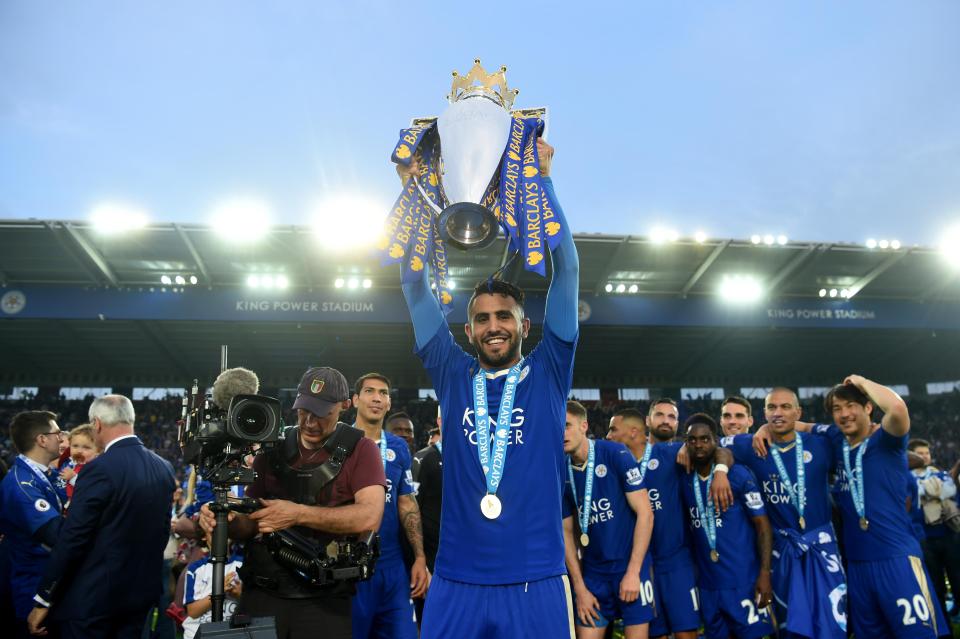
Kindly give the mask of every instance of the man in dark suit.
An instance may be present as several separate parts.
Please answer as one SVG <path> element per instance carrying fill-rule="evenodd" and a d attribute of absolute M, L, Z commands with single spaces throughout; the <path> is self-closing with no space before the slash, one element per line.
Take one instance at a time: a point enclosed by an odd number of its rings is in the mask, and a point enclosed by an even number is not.
<path fill-rule="evenodd" d="M 161 572 L 164 548 L 169 536 L 169 510 L 176 483 L 171 465 L 145 448 L 133 432 L 134 410 L 129 398 L 119 395 L 108 395 L 97 399 L 90 405 L 89 418 L 95 429 L 97 443 L 105 452 L 85 466 L 35 598 L 36 606 L 27 619 L 32 633 L 44 635 L 47 613 L 63 639 L 139 638 L 148 611 L 158 598 L 162 586 L 156 576 Z"/>

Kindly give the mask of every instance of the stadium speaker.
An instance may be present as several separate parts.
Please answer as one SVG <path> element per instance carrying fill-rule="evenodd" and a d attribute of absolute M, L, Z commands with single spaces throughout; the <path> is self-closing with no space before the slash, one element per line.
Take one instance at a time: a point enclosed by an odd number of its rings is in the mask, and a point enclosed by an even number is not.
<path fill-rule="evenodd" d="M 195 639 L 277 639 L 274 617 L 248 617 L 239 613 L 228 621 L 204 623 L 199 626 Z"/>

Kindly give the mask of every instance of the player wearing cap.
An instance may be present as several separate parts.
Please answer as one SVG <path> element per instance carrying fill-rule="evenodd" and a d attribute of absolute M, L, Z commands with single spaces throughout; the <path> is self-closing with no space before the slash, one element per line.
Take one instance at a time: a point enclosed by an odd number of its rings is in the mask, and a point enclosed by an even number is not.
<path fill-rule="evenodd" d="M 59 444 L 65 434 L 56 423 L 56 415 L 46 411 L 25 411 L 13 416 L 10 427 L 10 436 L 19 454 L 12 467 L 0 484 L 0 544 L 10 563 L 9 583 L 5 584 L 11 591 L 16 619 L 12 634 L 17 637 L 29 637 L 26 620 L 34 605 L 33 598 L 50 555 L 50 549 L 57 541 L 62 520 L 62 504 L 53 483 L 55 477 L 50 474 L 48 465 L 59 456 Z"/>
<path fill-rule="evenodd" d="M 383 429 L 383 423 L 391 405 L 389 379 L 377 373 L 367 373 L 355 382 L 353 400 L 357 410 L 356 426 L 364 431 L 365 437 L 376 444 L 386 476 L 386 502 L 380 529 L 380 554 L 373 577 L 358 584 L 352 610 L 354 639 L 381 637 L 385 639 L 417 639 L 417 629 L 413 598 L 423 597 L 430 581 L 424 553 L 419 507 L 415 498 L 408 445 L 404 439 Z M 408 573 L 404 562 L 400 536 L 402 528 L 416 557 Z"/>
<path fill-rule="evenodd" d="M 340 413 L 350 407 L 350 389 L 344 376 L 334 368 L 310 368 L 301 379 L 293 408 L 297 410 L 298 427 L 287 430 L 283 444 L 255 458 L 256 481 L 246 490 L 246 496 L 261 499 L 263 507 L 250 515 L 230 513 L 229 535 L 233 539 L 247 541 L 241 574 L 243 590 L 238 611 L 253 616 L 275 616 L 278 636 L 293 639 L 314 638 L 320 628 L 326 638 L 347 639 L 351 638 L 351 598 L 355 590 L 351 583 L 341 582 L 320 588 L 312 586 L 275 560 L 268 547 L 258 535 L 298 527 L 298 532 L 312 536 L 322 548 L 333 539 L 379 529 L 384 509 L 386 480 L 379 452 L 375 443 L 339 421 Z M 355 442 L 339 473 L 315 494 L 308 489 L 311 482 L 302 480 L 331 457 L 331 451 L 349 440 Z M 201 510 L 201 526 L 208 531 L 215 527 L 215 518 L 206 504 Z"/>
<path fill-rule="evenodd" d="M 765 513 L 763 501 L 752 472 L 742 464 L 731 467 L 728 476 L 735 498 L 731 507 L 723 511 L 715 505 L 709 494 L 713 478 L 719 428 L 710 416 L 701 413 L 690 416 L 685 424 L 687 449 L 694 471 L 686 476 L 681 485 L 682 496 L 689 515 L 697 566 L 701 607 L 707 639 L 757 639 L 773 632 L 767 608 L 773 597 L 770 575 L 772 542 L 770 525 Z"/>
<path fill-rule="evenodd" d="M 649 621 L 653 618 L 653 586 L 650 574 L 650 556 L 647 552 L 654 523 L 650 504 L 640 471 L 629 450 L 621 444 L 606 440 L 595 441 L 587 438 L 588 423 L 586 409 L 576 401 L 568 401 L 567 406 L 564 448 L 568 456 L 568 474 L 563 505 L 564 533 L 567 565 L 575 595 L 577 634 L 579 639 L 602 639 L 607 625 L 615 619 L 623 619 L 626 639 L 646 639 Z"/>
<path fill-rule="evenodd" d="M 566 463 L 562 445 L 566 398 L 570 387 L 578 329 L 578 258 L 572 237 L 567 233 L 553 253 L 553 278 L 547 295 L 542 340 L 526 357 L 520 347 L 531 326 L 523 308 L 524 292 L 509 283 L 493 279 L 478 286 L 467 304 L 466 335 L 477 354 L 470 356 L 457 345 L 425 277 L 402 286 L 413 322 L 417 351 L 432 380 L 443 413 L 443 490 L 442 531 L 435 572 L 426 603 L 421 636 L 425 639 L 440 637 L 569 637 L 573 633 L 569 585 L 565 568 L 561 510 L 562 488 Z M 563 217 L 548 177 L 553 149 L 540 139 L 538 145 L 544 188 L 557 216 Z"/>
<path fill-rule="evenodd" d="M 764 408 L 766 423 L 758 437 L 762 442 L 768 434 L 771 439 L 768 453 L 762 456 L 753 449 L 754 436 L 745 433 L 723 438 L 720 444 L 731 449 L 737 462 L 749 468 L 757 479 L 774 532 L 772 579 L 776 617 L 782 638 L 846 639 L 846 586 L 832 518 L 832 508 L 829 493 L 829 476 L 835 466 L 834 448 L 827 438 L 796 431 L 801 412 L 798 396 L 788 388 L 776 387 L 767 394 Z"/>

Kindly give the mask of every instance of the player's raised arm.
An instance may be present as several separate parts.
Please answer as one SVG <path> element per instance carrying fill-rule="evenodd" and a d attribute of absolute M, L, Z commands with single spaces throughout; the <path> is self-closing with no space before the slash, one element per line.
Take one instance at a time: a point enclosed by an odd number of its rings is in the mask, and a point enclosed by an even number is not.
<path fill-rule="evenodd" d="M 553 274 L 546 301 L 545 323 L 556 336 L 565 341 L 572 341 L 576 336 L 578 329 L 579 260 L 572 232 L 563 234 L 563 238 L 553 253 Z M 542 139 L 537 140 L 543 185 L 552 204 L 556 215 L 560 218 L 564 227 L 569 228 L 554 191 L 552 181 L 549 177 L 554 149 Z"/>
<path fill-rule="evenodd" d="M 880 426 L 891 435 L 901 437 L 907 434 L 910 429 L 910 421 L 908 409 L 904 401 L 896 392 L 889 388 L 858 375 L 850 375 L 844 380 L 844 384 L 848 384 L 854 386 L 864 393 L 876 407 L 883 411 L 884 416 Z"/>

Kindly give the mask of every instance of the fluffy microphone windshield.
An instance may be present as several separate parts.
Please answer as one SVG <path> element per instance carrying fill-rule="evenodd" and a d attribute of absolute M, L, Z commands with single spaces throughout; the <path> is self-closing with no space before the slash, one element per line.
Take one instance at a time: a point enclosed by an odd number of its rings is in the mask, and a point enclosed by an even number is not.
<path fill-rule="evenodd" d="M 259 379 L 253 371 L 240 367 L 225 370 L 218 376 L 214 382 L 212 390 L 212 401 L 220 408 L 226 410 L 234 396 L 242 394 L 257 394 L 259 387 Z"/>

